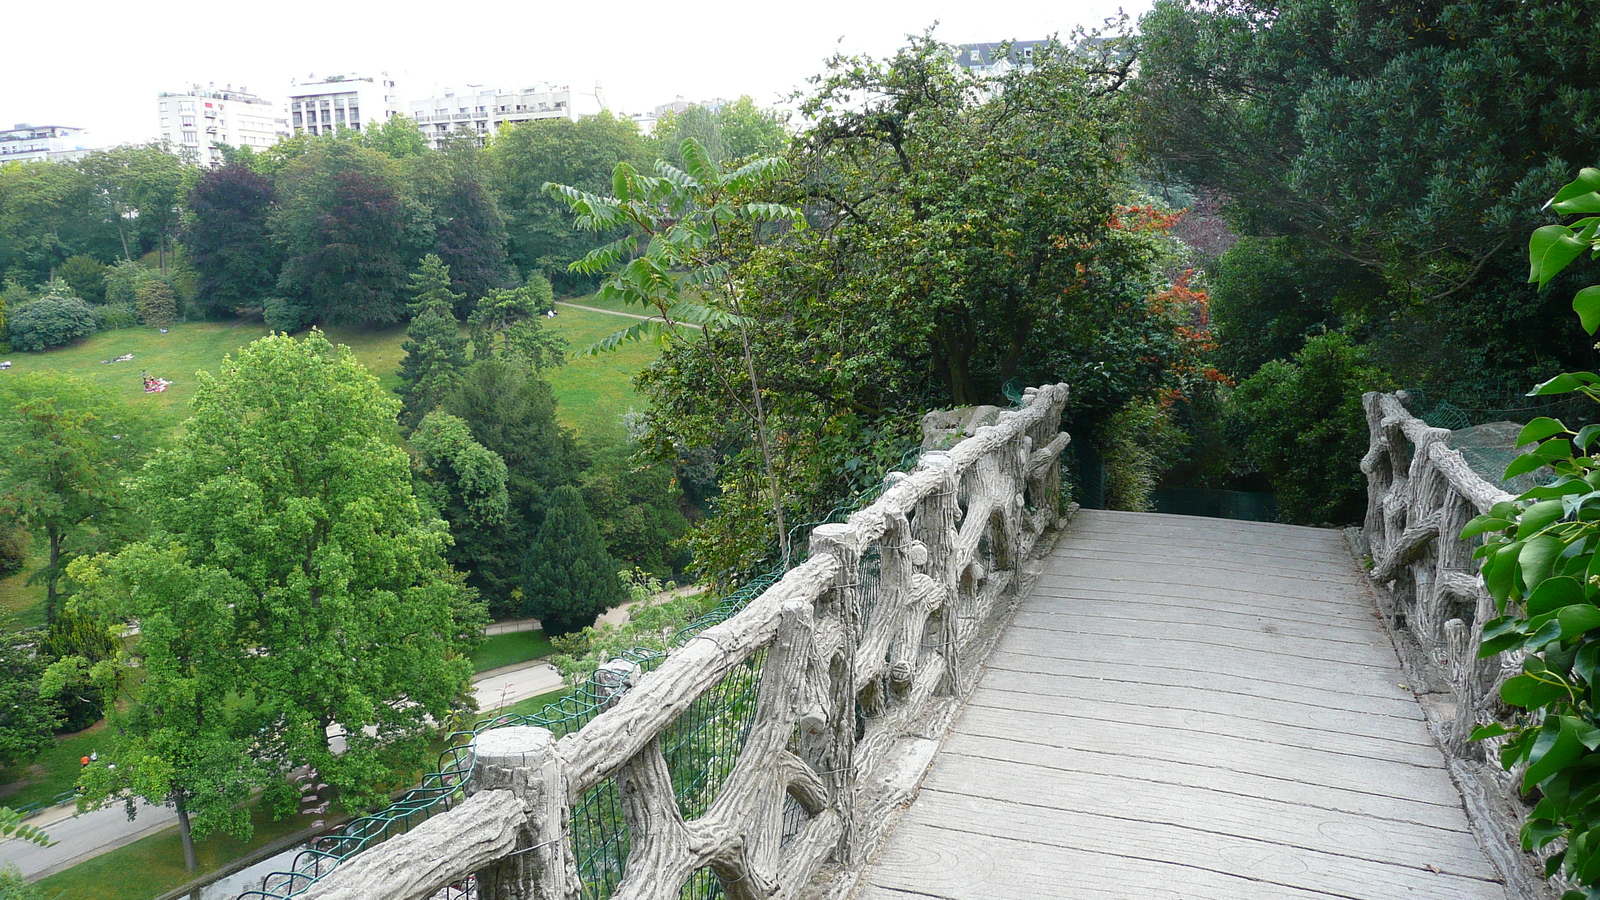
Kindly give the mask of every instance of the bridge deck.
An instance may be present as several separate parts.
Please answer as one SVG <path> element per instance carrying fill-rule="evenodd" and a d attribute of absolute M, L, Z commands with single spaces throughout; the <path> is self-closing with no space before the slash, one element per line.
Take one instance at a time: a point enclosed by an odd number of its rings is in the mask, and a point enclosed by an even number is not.
<path fill-rule="evenodd" d="M 1506 895 L 1468 828 L 1461 803 L 1338 532 L 1204 518 L 1084 511 L 1059 543 L 1043 575 L 1002 638 L 977 688 L 936 758 L 921 792 L 854 893 L 858 900 L 1070 898 L 1162 900 L 1478 900 Z"/>

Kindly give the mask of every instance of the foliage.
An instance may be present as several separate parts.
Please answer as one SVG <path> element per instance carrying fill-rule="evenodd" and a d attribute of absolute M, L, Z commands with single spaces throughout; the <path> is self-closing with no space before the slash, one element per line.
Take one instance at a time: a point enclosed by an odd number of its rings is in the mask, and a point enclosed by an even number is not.
<path fill-rule="evenodd" d="M 159 277 L 148 280 L 138 288 L 136 295 L 136 308 L 139 321 L 143 324 L 158 327 L 168 327 L 177 320 L 177 299 L 171 283 Z"/>
<path fill-rule="evenodd" d="M 15 524 L 9 524 L 0 529 L 0 576 L 13 574 L 21 570 L 31 554 L 31 536 L 25 528 Z"/>
<path fill-rule="evenodd" d="M 505 213 L 510 263 L 521 273 L 548 272 L 562 292 L 580 292 L 592 283 L 591 279 L 568 270 L 569 265 L 612 237 L 575 231 L 563 204 L 543 194 L 542 185 L 553 181 L 596 193 L 608 189 L 615 166 L 622 161 L 637 162 L 645 158 L 644 144 L 633 122 L 603 113 L 574 122 L 563 118 L 520 123 L 499 129 L 486 151 L 501 210 Z"/>
<path fill-rule="evenodd" d="M 296 299 L 274 296 L 270 296 L 263 299 L 263 321 L 269 329 L 275 332 L 290 334 L 297 333 L 309 327 L 316 320 L 316 312 L 310 304 Z"/>
<path fill-rule="evenodd" d="M 538 372 L 561 365 L 565 362 L 566 341 L 544 328 L 542 318 L 554 308 L 552 285 L 544 275 L 536 273 L 529 276 L 521 288 L 491 290 L 477 302 L 468 321 L 475 356 L 482 357 L 498 352 L 507 358 L 514 358 Z"/>
<path fill-rule="evenodd" d="M 1556 419 L 1539 416 L 1522 428 L 1517 446 L 1538 445 L 1507 466 L 1506 477 L 1548 469 L 1556 478 L 1496 506 L 1467 525 L 1461 538 L 1484 537 L 1474 556 L 1481 560 L 1483 580 L 1502 615 L 1484 625 L 1480 658 L 1508 651 L 1522 655 L 1522 672 L 1503 683 L 1500 697 L 1511 707 L 1526 710 L 1509 729 L 1496 723 L 1476 730 L 1474 739 L 1501 738 L 1500 761 L 1508 770 L 1523 764 L 1523 790 L 1537 790 L 1540 798 L 1521 829 L 1524 848 L 1532 851 L 1563 842 L 1548 858 L 1547 875 L 1562 870 L 1582 887 L 1564 894 L 1564 900 L 1593 900 L 1600 895 L 1600 834 L 1595 821 L 1600 808 L 1600 714 L 1595 710 L 1600 671 L 1600 463 L 1592 454 L 1600 425 L 1586 425 L 1574 431 Z M 1600 169 L 1586 168 L 1548 204 L 1556 213 L 1586 216 L 1571 224 L 1546 225 L 1534 231 L 1529 241 L 1529 281 L 1543 287 L 1580 256 L 1600 257 Z M 1600 375 L 1582 372 L 1557 375 L 1529 391 L 1532 397 L 1577 393 L 1600 402 Z M 1600 284 L 1579 290 L 1571 305 L 1590 336 L 1600 327 Z"/>
<path fill-rule="evenodd" d="M 494 561 L 479 558 L 486 551 L 501 550 L 494 538 L 508 525 L 507 466 L 502 458 L 476 441 L 465 421 L 437 410 L 425 415 L 408 439 L 417 456 L 417 492 L 449 523 L 454 541 L 448 552 L 449 561 L 462 571 L 471 572 Z"/>
<path fill-rule="evenodd" d="M 0 166 L 0 272 L 27 285 L 42 283 L 67 259 L 80 253 L 98 259 L 126 257 L 117 226 L 101 214 L 103 204 L 101 187 L 79 166 L 44 162 Z"/>
<path fill-rule="evenodd" d="M 135 305 L 108 304 L 94 308 L 97 326 L 100 331 L 108 331 L 126 329 L 139 324 L 139 316 Z"/>
<path fill-rule="evenodd" d="M 1393 388 L 1387 375 L 1369 364 L 1364 350 L 1342 333 L 1330 332 L 1311 338 L 1291 361 L 1272 360 L 1240 384 L 1232 396 L 1234 438 L 1256 470 L 1265 474 L 1276 488 L 1281 515 L 1291 523 L 1314 525 L 1358 522 L 1364 507 L 1364 483 L 1357 464 L 1366 452 L 1368 433 L 1360 398 L 1363 392 Z"/>
<path fill-rule="evenodd" d="M 477 546 L 462 549 L 477 560 L 468 575 L 468 583 L 479 589 L 497 613 L 512 611 L 518 604 L 516 593 L 522 584 L 522 554 L 543 516 L 551 490 L 574 481 L 581 467 L 581 458 L 571 435 L 556 422 L 556 399 L 548 384 L 521 363 L 494 355 L 474 360 L 441 404 L 440 410 L 466 423 L 475 441 L 504 461 L 507 475 L 507 525 L 484 534 Z"/>
<path fill-rule="evenodd" d="M 596 617 L 624 599 L 615 561 L 611 558 L 576 488 L 565 484 L 553 490 L 542 520 L 526 550 L 522 590 L 525 614 L 538 617 L 547 635 L 560 636 L 593 624 Z"/>
<path fill-rule="evenodd" d="M 137 259 L 148 249 L 158 250 L 160 274 L 166 275 L 166 248 L 179 223 L 185 168 L 181 160 L 164 145 L 153 142 L 142 145 L 124 145 L 92 152 L 74 164 L 93 180 L 100 218 L 115 228 L 120 239 L 123 259 Z"/>
<path fill-rule="evenodd" d="M 108 625 L 69 605 L 60 612 L 36 647 L 36 656 L 50 664 L 40 687 L 41 694 L 53 698 L 60 704 L 65 720 L 60 730 L 70 733 L 80 731 L 102 718 L 105 711 L 105 693 L 92 680 L 90 672 L 98 663 L 115 658 L 121 643 L 113 634 L 121 630 L 120 623 Z"/>
<path fill-rule="evenodd" d="M 120 260 L 115 265 L 108 267 L 103 277 L 104 285 L 103 295 L 105 304 L 132 306 L 136 304 L 138 289 L 147 282 L 160 276 L 133 260 Z"/>
<path fill-rule="evenodd" d="M 397 374 L 402 384 L 396 389 L 402 400 L 400 419 L 402 429 L 408 431 L 437 406 L 444 396 L 454 387 L 467 364 L 466 341 L 460 333 L 460 324 L 454 316 L 455 304 L 463 295 L 452 292 L 449 268 L 437 255 L 429 254 L 423 258 L 419 271 L 410 275 L 413 316 L 401 349 L 405 352 Z"/>
<path fill-rule="evenodd" d="M 127 790 L 157 802 L 183 803 L 198 833 L 213 828 L 248 834 L 249 822 L 236 805 L 254 787 L 288 791 L 276 777 L 293 766 L 310 766 L 336 790 L 347 809 L 370 805 L 423 761 L 433 721 L 443 721 L 463 705 L 471 666 L 460 653 L 465 637 L 482 625 L 481 612 L 441 558 L 448 539 L 443 523 L 424 514 L 411 491 L 408 457 L 394 440 L 395 404 L 344 347 L 337 350 L 317 331 L 300 341 L 280 334 L 260 339 L 226 360 L 217 376 L 202 373 L 186 431 L 145 469 L 138 493 L 157 528 L 147 541 L 72 566 L 82 599 L 107 619 L 136 618 L 141 622 L 141 640 L 123 650 L 118 683 L 128 704 L 117 711 L 115 744 L 82 779 L 91 800 Z M 326 730 L 335 723 L 345 731 L 345 752 L 335 754 Z"/>
<path fill-rule="evenodd" d="M 659 578 L 671 579 L 683 576 L 690 560 L 680 541 L 689 525 L 681 509 L 685 502 L 670 465 L 635 457 L 636 446 L 617 440 L 590 449 L 591 463 L 579 479 L 582 496 L 605 542 L 608 552 L 621 562 Z"/>
<path fill-rule="evenodd" d="M 146 419 L 76 376 L 31 372 L 0 382 L 0 509 L 10 522 L 22 525 L 44 539 L 48 548 L 47 565 L 33 576 L 46 584 L 46 618 L 53 622 L 57 615 L 60 579 L 67 564 L 76 557 L 111 548 L 137 530 L 138 523 L 127 495 L 126 479 L 153 449 L 156 439 Z"/>
<path fill-rule="evenodd" d="M 412 257 L 407 258 L 406 243 L 415 210 L 401 194 L 401 183 L 392 160 L 347 140 L 320 143 L 286 166 L 277 177 L 278 202 L 269 219 L 269 230 L 286 257 L 276 287 L 285 297 L 309 309 L 313 317 L 329 322 L 380 325 L 401 320 L 404 312 L 403 285 Z"/>
<path fill-rule="evenodd" d="M 414 158 L 408 172 L 414 195 L 431 210 L 434 238 L 433 251 L 449 268 L 452 289 L 460 295 L 453 312 L 458 318 L 470 314 L 472 301 L 514 283 L 506 250 L 507 234 L 498 201 L 488 182 L 488 164 L 474 143 L 454 143 L 442 153 L 431 152 Z"/>
<path fill-rule="evenodd" d="M 1106 421 L 1100 441 L 1105 462 L 1106 491 L 1105 502 L 1108 509 L 1148 512 L 1153 509 L 1151 495 L 1162 474 L 1176 461 L 1185 441 L 1185 435 L 1174 423 L 1170 409 L 1151 399 L 1137 399 L 1130 402 Z"/>
<path fill-rule="evenodd" d="M 7 322 L 7 340 L 16 350 L 37 351 L 67 343 L 97 330 L 97 323 L 93 310 L 82 300 L 59 291 L 52 291 L 26 305 L 11 311 Z"/>
<path fill-rule="evenodd" d="M 52 731 L 61 721 L 61 713 L 55 702 L 42 696 L 39 689 L 45 662 L 35 656 L 25 637 L 14 632 L 2 632 L 0 636 L 0 711 L 0 765 L 10 766 L 31 761 L 53 743 Z"/>
<path fill-rule="evenodd" d="M 203 170 L 188 194 L 183 222 L 183 240 L 199 277 L 197 289 L 200 309 L 207 315 L 227 314 L 238 308 L 261 305 L 277 281 L 282 259 L 280 251 L 271 239 L 268 226 L 275 190 L 272 180 L 240 161 L 218 168 Z"/>
<path fill-rule="evenodd" d="M 785 126 L 787 115 L 778 111 L 758 108 L 750 97 L 742 96 L 734 101 L 715 108 L 695 105 L 677 113 L 670 112 L 658 119 L 651 137 L 654 154 L 682 168 L 688 164 L 679 151 L 682 141 L 693 138 L 703 149 L 714 165 L 722 166 L 752 158 L 777 155 L 786 150 L 791 137 Z"/>
<path fill-rule="evenodd" d="M 0 870 L 0 900 L 46 900 L 47 895 L 43 889 L 26 881 L 15 863 L 6 863 Z"/>
<path fill-rule="evenodd" d="M 56 276 L 68 284 L 79 297 L 93 304 L 105 303 L 105 279 L 108 267 L 94 258 L 84 254 L 77 254 L 64 261 L 57 271 Z"/>
<path fill-rule="evenodd" d="M 1540 219 L 1539 206 L 1576 166 L 1594 163 L 1593 112 L 1600 107 L 1600 87 L 1593 78 L 1600 24 L 1581 0 L 1486 4 L 1464 0 L 1417 4 L 1330 0 L 1160 0 L 1140 24 L 1140 136 L 1174 176 L 1229 197 L 1229 217 L 1244 234 L 1283 237 L 1297 256 L 1348 270 L 1342 281 L 1370 281 L 1380 289 L 1338 301 L 1344 325 L 1361 324 L 1377 360 L 1412 383 L 1470 379 L 1480 369 L 1524 379 L 1554 359 L 1573 366 L 1589 356 L 1589 346 L 1560 329 L 1544 327 L 1559 311 L 1557 300 L 1525 288 L 1512 250 Z M 1275 291 L 1270 270 L 1256 276 L 1262 292 Z"/>

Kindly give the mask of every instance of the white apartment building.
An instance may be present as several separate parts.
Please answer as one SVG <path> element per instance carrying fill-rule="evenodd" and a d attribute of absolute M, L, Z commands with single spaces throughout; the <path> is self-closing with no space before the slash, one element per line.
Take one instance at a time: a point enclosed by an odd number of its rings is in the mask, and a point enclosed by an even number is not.
<path fill-rule="evenodd" d="M 288 124 L 293 133 L 330 134 L 343 127 L 358 131 L 403 112 L 395 83 L 385 71 L 373 76 L 355 74 L 333 75 L 293 82 L 287 91 Z"/>
<path fill-rule="evenodd" d="M 955 61 L 959 66 L 981 76 L 1000 76 L 1014 68 L 1021 68 L 1025 71 L 1031 70 L 1035 48 L 1043 49 L 1048 42 L 1044 40 L 1010 41 L 1011 49 L 1008 57 L 1000 53 L 1003 42 L 987 42 L 958 45 Z"/>
<path fill-rule="evenodd" d="M 8 130 L 0 130 L 0 163 L 49 161 L 56 162 L 67 162 L 82 158 L 94 148 L 89 145 L 86 130 L 79 128 L 53 125 L 41 126 L 18 123 Z"/>
<path fill-rule="evenodd" d="M 249 147 L 258 150 L 271 146 L 288 133 L 281 107 L 242 88 L 235 90 L 230 84 L 219 90 L 214 83 L 204 87 L 197 83 L 188 91 L 159 93 L 157 98 L 158 134 L 190 162 L 208 166 L 222 163 L 220 146 Z"/>
<path fill-rule="evenodd" d="M 575 120 L 582 116 L 596 114 L 605 108 L 604 97 L 598 86 L 593 93 L 578 92 L 567 86 L 544 85 L 513 91 L 469 85 L 466 90 L 442 89 L 436 91 L 437 96 L 411 101 L 408 105 L 409 116 L 416 121 L 435 149 L 453 135 L 465 132 L 475 135 L 480 142 L 503 125 L 536 120 L 560 118 Z"/>

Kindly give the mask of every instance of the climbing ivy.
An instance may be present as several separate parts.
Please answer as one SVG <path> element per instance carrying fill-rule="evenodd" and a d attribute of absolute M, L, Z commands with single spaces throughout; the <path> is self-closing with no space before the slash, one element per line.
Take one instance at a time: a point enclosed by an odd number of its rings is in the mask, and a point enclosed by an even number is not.
<path fill-rule="evenodd" d="M 1521 712 L 1511 726 L 1492 724 L 1475 730 L 1474 740 L 1505 736 L 1499 760 L 1509 770 L 1523 764 L 1522 790 L 1538 792 L 1538 800 L 1522 830 L 1523 847 L 1531 852 L 1564 840 L 1564 845 L 1549 856 L 1546 875 L 1564 872 L 1581 887 L 1566 892 L 1561 900 L 1600 900 L 1600 624 L 1600 452 L 1600 425 L 1586 424 L 1574 431 L 1556 419 L 1540 416 L 1523 427 L 1517 446 L 1538 445 L 1507 467 L 1506 478 L 1548 467 L 1555 479 L 1500 504 L 1468 524 L 1461 537 L 1485 537 L 1475 553 L 1500 615 L 1485 625 L 1480 658 L 1511 650 L 1523 652 L 1522 672 L 1505 681 L 1501 699 Z M 1588 215 L 1576 222 L 1543 226 L 1530 237 L 1530 280 L 1541 287 L 1584 253 L 1600 259 L 1600 205 L 1600 169 L 1587 168 L 1549 202 L 1556 213 Z M 1580 393 L 1600 402 L 1600 374 L 1581 372 L 1560 374 L 1532 389 L 1530 396 Z M 1572 304 L 1590 335 L 1600 328 L 1600 284 L 1579 291 Z"/>

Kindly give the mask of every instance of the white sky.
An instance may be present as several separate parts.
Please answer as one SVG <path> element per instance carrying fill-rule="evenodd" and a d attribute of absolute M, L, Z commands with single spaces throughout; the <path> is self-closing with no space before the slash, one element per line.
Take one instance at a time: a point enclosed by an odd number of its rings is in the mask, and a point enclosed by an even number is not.
<path fill-rule="evenodd" d="M 614 112 L 643 112 L 680 94 L 690 101 L 747 94 L 770 107 L 823 68 L 823 61 L 836 50 L 885 56 L 904 44 L 904 36 L 938 22 L 937 37 L 950 43 L 1041 38 L 1099 22 L 1123 8 L 1136 17 L 1149 9 L 1150 0 L 963 0 L 828 0 L 674 3 L 621 0 L 558 5 L 518 0 L 471 0 L 461 3 L 350 2 L 346 0 L 271 0 L 267 2 L 172 0 L 32 0 L 7 4 L 3 24 L 6 64 L 0 72 L 0 127 L 22 122 L 87 127 L 96 146 L 154 138 L 157 92 L 184 90 L 195 82 L 234 85 L 280 102 L 291 77 L 386 70 L 396 77 L 402 98 L 422 97 L 436 85 L 516 88 L 546 82 L 588 92 L 599 80 Z"/>

